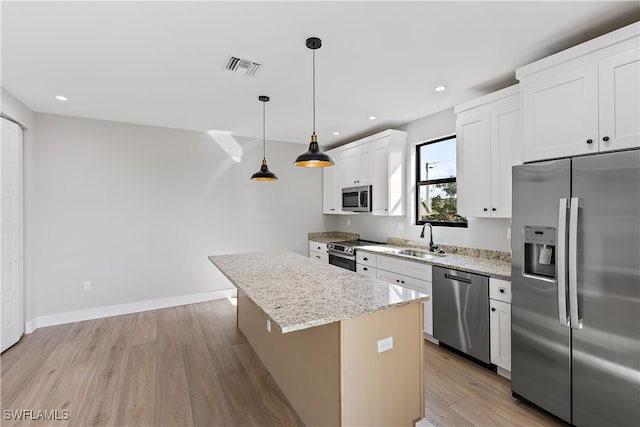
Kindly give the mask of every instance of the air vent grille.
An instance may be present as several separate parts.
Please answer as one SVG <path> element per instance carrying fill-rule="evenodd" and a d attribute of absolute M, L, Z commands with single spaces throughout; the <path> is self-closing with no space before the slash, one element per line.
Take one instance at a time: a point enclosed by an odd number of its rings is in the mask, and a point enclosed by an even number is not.
<path fill-rule="evenodd" d="M 232 56 L 229 56 L 225 64 L 224 68 L 229 71 L 237 72 L 242 73 L 248 76 L 253 76 L 258 70 L 261 66 L 261 64 L 250 60 L 236 57 Z"/>

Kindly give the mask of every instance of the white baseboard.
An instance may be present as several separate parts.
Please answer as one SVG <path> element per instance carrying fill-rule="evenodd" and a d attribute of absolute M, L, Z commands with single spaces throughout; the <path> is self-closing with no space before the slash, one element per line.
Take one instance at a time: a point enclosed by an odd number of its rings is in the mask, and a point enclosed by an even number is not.
<path fill-rule="evenodd" d="M 227 289 L 196 294 L 183 295 L 172 297 L 121 304 L 66 312 L 40 316 L 25 322 L 25 333 L 29 334 L 38 329 L 36 328 L 82 321 L 113 316 L 128 314 L 171 307 L 202 302 L 226 298 L 231 297 L 235 297 L 237 292 L 236 288 Z"/>

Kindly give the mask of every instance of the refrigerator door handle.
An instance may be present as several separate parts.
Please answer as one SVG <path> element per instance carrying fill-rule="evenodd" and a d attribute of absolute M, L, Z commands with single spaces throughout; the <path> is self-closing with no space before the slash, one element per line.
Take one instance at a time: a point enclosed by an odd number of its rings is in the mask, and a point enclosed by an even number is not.
<path fill-rule="evenodd" d="M 577 275 L 577 242 L 578 226 L 579 198 L 573 197 L 575 198 L 571 198 L 570 207 L 569 232 L 569 299 L 570 309 L 571 327 L 574 329 L 582 329 L 582 320 L 579 315 L 578 304 Z"/>
<path fill-rule="evenodd" d="M 560 324 L 565 327 L 571 326 L 567 312 L 567 304 L 566 295 L 567 291 L 566 286 L 566 277 L 567 273 L 566 266 L 566 229 L 568 202 L 567 198 L 561 198 L 559 204 L 558 230 L 557 247 L 557 281 L 558 303 L 558 316 Z"/>

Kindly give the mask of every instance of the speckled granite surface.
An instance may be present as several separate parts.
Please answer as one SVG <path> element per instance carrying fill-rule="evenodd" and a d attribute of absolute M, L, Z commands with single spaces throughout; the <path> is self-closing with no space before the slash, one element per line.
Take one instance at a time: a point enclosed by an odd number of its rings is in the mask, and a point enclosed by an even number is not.
<path fill-rule="evenodd" d="M 286 251 L 243 254 L 209 256 L 209 260 L 240 290 L 246 294 L 272 321 L 284 333 L 291 332 L 347 319 L 428 299 L 426 295 L 375 279 L 365 277 L 351 271 L 327 264 L 323 264 L 304 256 Z"/>
<path fill-rule="evenodd" d="M 330 232 L 318 232 L 308 233 L 308 240 L 317 242 L 322 243 L 327 243 L 339 241 L 343 241 L 356 240 L 360 238 L 359 234 L 353 233 L 341 232 L 335 231 Z"/>
<path fill-rule="evenodd" d="M 511 267 L 510 256 L 508 253 L 467 248 L 461 248 L 453 253 L 456 247 L 442 246 L 442 249 L 446 252 L 443 257 L 434 258 L 427 260 L 416 257 L 397 254 L 397 251 L 403 249 L 426 249 L 419 245 L 409 245 L 405 239 L 388 239 L 389 243 L 393 242 L 394 244 L 371 246 L 360 246 L 357 251 L 366 251 L 374 253 L 381 253 L 385 255 L 438 266 L 455 269 L 462 271 L 485 275 L 491 277 L 507 280 L 510 280 L 511 272 Z M 477 256 L 465 255 L 471 253 Z M 482 255 L 488 255 L 486 258 Z M 493 258 L 489 257 L 493 254 Z"/>

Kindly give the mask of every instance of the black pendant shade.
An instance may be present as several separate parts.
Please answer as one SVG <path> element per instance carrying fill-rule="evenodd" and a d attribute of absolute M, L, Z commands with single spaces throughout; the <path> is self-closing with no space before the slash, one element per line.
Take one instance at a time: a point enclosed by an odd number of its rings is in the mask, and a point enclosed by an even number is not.
<path fill-rule="evenodd" d="M 320 38 L 312 37 L 306 40 L 306 46 L 313 51 L 313 132 L 311 136 L 311 140 L 308 151 L 297 157 L 294 163 L 296 166 L 305 167 L 325 167 L 334 165 L 333 159 L 328 155 L 321 151 L 317 142 L 317 136 L 315 132 L 315 50 L 319 49 L 322 44 Z"/>
<path fill-rule="evenodd" d="M 314 132 L 311 137 L 311 140 L 308 151 L 298 156 L 294 164 L 297 166 L 306 167 L 323 167 L 332 166 L 334 163 L 333 159 L 328 155 L 319 150 L 319 146 L 317 142 L 317 137 Z"/>
<path fill-rule="evenodd" d="M 276 175 L 268 169 L 266 158 L 266 149 L 265 126 L 265 104 L 271 99 L 267 96 L 259 96 L 259 100 L 263 103 L 263 158 L 261 166 L 259 171 L 255 173 L 251 176 L 251 180 L 256 181 L 274 181 L 278 179 Z"/>

